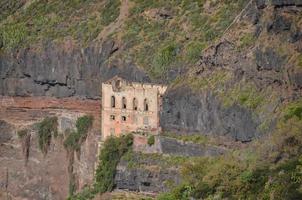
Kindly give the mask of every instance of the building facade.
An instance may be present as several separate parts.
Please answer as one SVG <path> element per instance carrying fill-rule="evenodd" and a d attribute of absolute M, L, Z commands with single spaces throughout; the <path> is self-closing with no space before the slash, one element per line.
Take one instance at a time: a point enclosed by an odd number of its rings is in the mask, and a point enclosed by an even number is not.
<path fill-rule="evenodd" d="M 159 120 L 159 114 L 162 104 L 162 96 L 168 87 L 162 85 L 146 84 L 133 82 L 129 82 L 117 76 L 102 84 L 102 139 L 104 140 L 110 136 L 118 136 L 132 132 L 140 132 L 157 135 L 161 130 Z"/>

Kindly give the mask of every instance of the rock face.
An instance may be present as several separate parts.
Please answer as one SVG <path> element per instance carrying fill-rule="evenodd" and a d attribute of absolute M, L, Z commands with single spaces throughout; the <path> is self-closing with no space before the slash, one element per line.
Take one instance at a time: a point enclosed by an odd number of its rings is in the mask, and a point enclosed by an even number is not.
<path fill-rule="evenodd" d="M 167 168 L 163 169 L 158 165 L 159 163 L 153 160 L 149 159 L 140 159 L 136 161 L 136 162 L 142 165 L 150 166 L 148 167 L 132 167 L 134 168 L 129 167 L 127 161 L 121 161 L 117 168 L 117 172 L 115 178 L 116 189 L 123 189 L 133 191 L 152 193 L 156 193 L 165 192 L 169 190 L 168 186 L 168 182 L 172 183 L 176 185 L 180 183 L 179 171 L 175 168 Z"/>
<path fill-rule="evenodd" d="M 4 106 L 0 107 L 0 199 L 6 199 L 6 194 L 11 199 L 42 199 L 53 200 L 64 199 L 68 196 L 70 175 L 67 170 L 70 166 L 68 154 L 63 144 L 64 140 L 64 130 L 75 126 L 76 117 L 86 114 L 81 112 L 61 109 L 57 110 L 48 108 L 40 109 L 11 107 L 9 104 L 7 109 L 3 109 Z M 81 151 L 74 155 L 73 171 L 75 178 L 76 189 L 80 189 L 86 185 L 92 184 L 98 146 L 99 136 L 95 128 L 89 132 L 85 142 L 81 146 Z M 52 137 L 48 153 L 43 156 L 38 144 L 39 139 L 35 124 L 44 118 L 55 115 L 58 117 L 58 126 L 59 136 L 56 138 Z M 27 134 L 19 137 L 18 130 L 28 129 Z M 43 99 L 39 99 L 40 104 Z M 20 101 L 16 100 L 15 104 Z M 63 106 L 61 104 L 56 106 Z"/>
<path fill-rule="evenodd" d="M 209 146 L 200 144 L 196 144 L 188 142 L 183 142 L 172 138 L 160 137 L 159 140 L 161 147 L 161 152 L 164 154 L 182 156 L 188 156 L 192 157 L 197 156 L 213 156 L 222 155 L 225 151 L 224 149 L 212 146 Z"/>
<path fill-rule="evenodd" d="M 101 82 L 106 80 L 116 75 L 120 76 L 127 79 L 139 81 L 144 81 L 148 80 L 147 76 L 135 66 L 130 63 L 124 64 L 125 63 L 111 64 L 107 64 L 108 58 L 118 49 L 113 41 L 107 41 L 100 45 L 94 45 L 83 49 L 68 47 L 64 48 L 58 45 L 51 43 L 47 44 L 40 52 L 32 49 L 25 49 L 15 52 L 10 55 L 4 54 L 0 54 L 0 95 L 21 96 L 44 96 L 65 97 L 76 96 L 95 99 L 100 97 L 100 90 Z"/>
<path fill-rule="evenodd" d="M 260 122 L 252 116 L 251 112 L 239 106 L 233 106 L 227 109 L 223 108 L 217 99 L 210 94 L 194 94 L 189 88 L 178 88 L 167 93 L 163 103 L 163 109 L 160 120 L 163 130 L 174 130 L 178 132 L 183 132 L 217 135 L 227 135 L 239 141 L 249 141 L 260 134 L 257 128 Z"/>

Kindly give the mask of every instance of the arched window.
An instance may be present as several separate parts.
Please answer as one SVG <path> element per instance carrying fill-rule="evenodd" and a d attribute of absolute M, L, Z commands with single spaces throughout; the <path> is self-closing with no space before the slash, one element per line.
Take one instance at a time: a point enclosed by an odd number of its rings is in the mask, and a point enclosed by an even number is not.
<path fill-rule="evenodd" d="M 126 102 L 126 98 L 124 97 L 122 97 L 122 108 L 125 109 L 127 108 Z"/>
<path fill-rule="evenodd" d="M 144 99 L 144 111 L 148 111 L 149 110 L 148 101 L 147 99 Z"/>
<path fill-rule="evenodd" d="M 137 110 L 138 108 L 138 102 L 136 98 L 133 98 L 133 110 Z"/>
<path fill-rule="evenodd" d="M 115 108 L 115 96 L 111 96 L 111 107 L 114 108 Z"/>

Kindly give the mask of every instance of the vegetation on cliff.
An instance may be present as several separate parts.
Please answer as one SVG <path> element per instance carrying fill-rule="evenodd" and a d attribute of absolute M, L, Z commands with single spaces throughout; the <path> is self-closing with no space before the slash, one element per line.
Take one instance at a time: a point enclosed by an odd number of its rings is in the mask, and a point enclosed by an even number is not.
<path fill-rule="evenodd" d="M 95 173 L 94 184 L 90 187 L 85 188 L 79 193 L 68 198 L 71 200 L 82 200 L 91 199 L 97 194 L 101 194 L 108 191 L 112 191 L 114 188 L 114 180 L 117 166 L 122 156 L 128 152 L 131 149 L 133 141 L 133 137 L 130 133 L 129 135 L 118 137 L 120 138 L 112 137 L 108 138 L 104 143 L 101 150 L 98 160 L 98 165 Z"/>
<path fill-rule="evenodd" d="M 177 187 L 170 193 L 163 194 L 158 197 L 159 200 L 172 200 L 176 199 L 187 200 L 191 198 L 214 199 L 223 199 L 227 198 L 234 199 L 299 199 L 302 194 L 302 137 L 301 133 L 302 127 L 300 113 L 291 115 L 293 109 L 289 109 L 289 112 L 285 113 L 286 117 L 279 121 L 276 132 L 267 138 L 258 141 L 254 141 L 250 147 L 241 151 L 235 151 L 223 156 L 212 158 L 202 158 L 187 162 L 183 165 L 182 170 L 183 183 Z"/>
<path fill-rule="evenodd" d="M 57 137 L 58 133 L 58 118 L 56 117 L 46 117 L 44 120 L 37 124 L 38 132 L 38 137 L 39 147 L 43 154 L 46 155 L 48 151 L 49 146 L 51 142 L 52 137 Z"/>
<path fill-rule="evenodd" d="M 84 115 L 86 116 L 79 117 L 76 122 L 76 130 L 70 132 L 64 142 L 64 147 L 69 150 L 79 151 L 82 143 L 84 142 L 87 136 L 87 134 L 89 130 L 92 126 L 93 121 L 93 117 L 92 116 Z"/>

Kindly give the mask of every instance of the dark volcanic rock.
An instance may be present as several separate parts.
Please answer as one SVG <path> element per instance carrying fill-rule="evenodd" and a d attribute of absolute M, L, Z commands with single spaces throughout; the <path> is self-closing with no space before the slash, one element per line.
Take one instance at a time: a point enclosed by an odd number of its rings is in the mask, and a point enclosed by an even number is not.
<path fill-rule="evenodd" d="M 265 51 L 263 51 L 258 48 L 255 52 L 255 56 L 256 60 L 257 68 L 259 71 L 264 70 L 273 70 L 277 72 L 279 72 L 285 62 L 285 57 L 282 57 L 278 54 L 272 49 L 270 48 L 266 48 Z"/>
<path fill-rule="evenodd" d="M 183 142 L 172 138 L 164 137 L 160 137 L 159 140 L 161 147 L 161 153 L 165 154 L 183 156 L 215 156 L 223 154 L 225 151 L 224 149 L 212 146 L 208 146 L 200 144 L 196 144 L 188 142 Z"/>
<path fill-rule="evenodd" d="M 300 0 L 271 0 L 271 4 L 275 6 L 281 7 L 282 6 L 300 6 L 302 5 L 302 1 Z"/>
<path fill-rule="evenodd" d="M 268 24 L 267 26 L 267 30 L 268 32 L 279 33 L 283 31 L 287 31 L 290 30 L 291 26 L 291 22 L 285 18 L 286 17 L 280 15 L 276 15 L 273 21 Z"/>
<path fill-rule="evenodd" d="M 0 95 L 23 96 L 49 96 L 62 97 L 77 96 L 89 98 L 99 98 L 101 83 L 115 75 L 119 75 L 125 78 L 136 81 L 145 81 L 149 79 L 145 74 L 135 66 L 131 64 L 119 63 L 119 65 L 110 65 L 106 62 L 113 52 L 116 51 L 116 46 L 113 41 L 108 41 L 99 46 L 91 46 L 84 49 L 77 48 L 73 49 L 65 50 L 54 44 L 47 44 L 40 52 L 30 49 L 24 49 L 9 55 L 0 54 Z"/>
<path fill-rule="evenodd" d="M 127 162 L 123 161 L 118 164 L 117 171 L 115 178 L 116 189 L 124 189 L 132 191 L 145 192 L 158 193 L 163 192 L 167 192 L 169 188 L 166 183 L 169 182 L 176 184 L 177 186 L 180 182 L 179 172 L 175 169 L 155 169 L 155 170 L 143 168 L 129 168 Z M 151 167 L 152 163 L 145 163 Z M 139 162 L 141 161 L 136 161 Z"/>
<path fill-rule="evenodd" d="M 226 135 L 240 141 L 249 141 L 253 138 L 257 137 L 260 133 L 257 129 L 259 122 L 252 114 L 251 112 L 244 108 L 237 106 L 233 106 L 229 108 L 223 108 L 215 97 L 208 93 L 198 94 L 194 94 L 189 88 L 178 88 L 167 92 L 164 98 L 163 106 L 163 110 L 160 117 L 161 126 L 162 126 L 164 130 L 173 130 L 179 132 L 191 132 L 203 134 L 222 135 Z"/>

